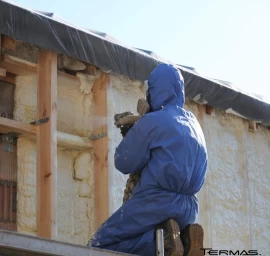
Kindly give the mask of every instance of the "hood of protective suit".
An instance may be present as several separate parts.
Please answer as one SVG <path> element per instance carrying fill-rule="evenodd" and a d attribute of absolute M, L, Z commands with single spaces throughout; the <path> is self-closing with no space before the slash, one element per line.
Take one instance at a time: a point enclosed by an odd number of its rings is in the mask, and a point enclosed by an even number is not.
<path fill-rule="evenodd" d="M 176 105 L 182 108 L 184 104 L 185 100 L 184 91 L 184 81 L 182 76 L 179 70 L 172 65 L 168 64 L 161 64 L 153 70 L 149 77 L 148 82 L 148 92 L 150 97 L 149 100 L 153 111 L 157 111 L 166 106 L 167 105 Z"/>

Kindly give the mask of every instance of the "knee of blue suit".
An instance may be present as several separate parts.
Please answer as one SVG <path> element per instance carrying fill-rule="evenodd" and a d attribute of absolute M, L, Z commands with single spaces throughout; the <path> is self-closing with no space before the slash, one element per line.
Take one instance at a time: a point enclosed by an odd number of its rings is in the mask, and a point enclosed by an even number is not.
<path fill-rule="evenodd" d="M 102 234 L 107 244 L 115 244 L 125 252 L 138 251 L 133 247 L 141 248 L 145 240 L 139 239 L 143 232 L 148 232 L 161 222 L 170 218 L 176 218 L 181 228 L 195 221 L 198 209 L 198 201 L 195 195 L 200 190 L 204 183 L 207 167 L 207 150 L 203 132 L 195 116 L 183 108 L 185 100 L 184 87 L 184 80 L 179 70 L 170 64 L 161 64 L 154 69 L 148 78 L 148 89 L 151 112 L 145 115 L 132 127 L 116 149 L 114 157 L 115 167 L 123 174 L 135 173 L 143 169 L 141 179 L 135 190 L 133 197 L 127 207 L 122 207 L 111 217 L 106 221 L 107 225 L 103 226 L 100 231 L 100 240 L 102 245 Z M 133 235 L 125 230 L 125 225 L 134 231 Z M 120 246 L 122 240 L 126 248 Z M 136 215 L 131 215 L 135 208 Z M 131 242 L 136 240 L 136 245 Z M 110 234 L 109 239 L 106 234 Z M 127 243 L 127 239 L 132 243 Z"/>

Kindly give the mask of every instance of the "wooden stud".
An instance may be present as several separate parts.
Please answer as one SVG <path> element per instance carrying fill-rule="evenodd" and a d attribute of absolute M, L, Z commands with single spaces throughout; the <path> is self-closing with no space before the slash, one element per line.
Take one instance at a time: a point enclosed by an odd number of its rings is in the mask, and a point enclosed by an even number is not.
<path fill-rule="evenodd" d="M 257 123 L 254 121 L 249 121 L 249 128 L 248 126 L 249 131 L 253 131 L 254 132 L 258 130 L 258 123 Z"/>
<path fill-rule="evenodd" d="M 3 35 L 2 34 L 1 40 L 2 48 L 14 50 L 16 49 L 16 40 L 10 37 Z"/>
<path fill-rule="evenodd" d="M 93 141 L 94 161 L 94 179 L 95 193 L 94 197 L 95 207 L 95 218 L 96 230 L 109 216 L 109 199 L 108 176 L 108 139 L 107 135 L 104 137 Z M 99 118 L 105 122 L 94 122 L 93 126 L 93 135 L 104 134 L 107 134 L 107 122 L 105 121 L 107 118 L 107 89 L 109 82 L 109 74 L 102 72 L 100 77 L 95 80 L 92 90 L 93 95 L 94 107 L 94 119 Z"/>
<path fill-rule="evenodd" d="M 41 119 L 47 117 L 51 118 L 47 123 L 37 126 L 37 180 L 36 184 L 37 192 L 37 212 L 36 216 L 37 226 L 37 235 L 46 238 L 54 238 L 56 235 L 56 201 L 57 193 L 56 195 L 57 167 L 57 54 L 47 50 L 43 50 L 39 53 L 38 76 L 38 90 L 37 119 Z"/>
<path fill-rule="evenodd" d="M 198 116 L 198 120 L 202 128 L 203 124 L 203 115 L 206 111 L 206 106 L 201 104 L 198 104 L 197 102 Z"/>

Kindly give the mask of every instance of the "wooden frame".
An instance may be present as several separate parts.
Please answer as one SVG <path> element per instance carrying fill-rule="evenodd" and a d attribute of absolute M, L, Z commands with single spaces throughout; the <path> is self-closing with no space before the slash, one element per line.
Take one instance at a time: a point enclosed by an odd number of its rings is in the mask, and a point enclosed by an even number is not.
<path fill-rule="evenodd" d="M 108 147 L 107 126 L 107 122 L 105 122 L 101 125 L 95 122 L 93 127 L 94 135 L 103 134 L 104 137 L 93 141 L 94 161 L 94 174 L 95 198 L 94 202 L 95 208 L 95 218 L 96 230 L 109 216 L 109 199 L 108 176 Z M 102 71 L 100 78 L 96 79 L 92 89 L 94 105 L 94 121 L 96 117 L 106 120 L 107 116 L 107 88 L 109 84 L 109 74 L 103 73 Z"/>
<path fill-rule="evenodd" d="M 57 54 L 51 51 L 45 50 L 41 50 L 39 54 L 39 60 L 38 64 L 34 63 L 9 55 L 4 55 L 0 56 L 0 68 L 7 72 L 6 77 L 0 77 L 1 80 L 15 84 L 16 75 L 23 76 L 38 74 L 38 101 L 37 120 L 49 117 L 49 122 L 36 126 L 2 118 L 0 120 L 0 132 L 7 133 L 12 131 L 17 132 L 22 136 L 31 136 L 37 139 L 37 181 L 36 185 L 37 191 L 37 211 L 36 215 L 37 229 L 37 235 L 46 238 L 54 238 L 56 231 L 56 192 L 57 158 L 57 143 L 66 147 L 82 149 L 92 149 L 94 153 L 95 205 L 95 210 L 96 228 L 100 226 L 109 216 L 109 199 L 108 176 L 108 149 L 107 122 L 100 126 L 94 123 L 93 131 L 93 135 L 105 134 L 105 136 L 92 142 L 89 139 L 57 132 L 57 76 L 70 79 L 79 84 L 81 80 L 77 77 L 57 70 Z M 107 87 L 109 83 L 109 74 L 101 72 L 101 75 L 95 81 L 92 90 L 95 107 L 93 116 L 106 120 L 107 116 Z M 5 47 L 14 49 L 16 46 L 12 40 L 5 38 Z M 88 64 L 85 73 L 90 74 L 96 74 L 96 67 Z M 72 142 L 65 140 L 68 135 Z"/>
<path fill-rule="evenodd" d="M 57 134 L 57 54 L 47 50 L 41 50 L 39 54 L 38 75 L 38 94 L 37 119 L 49 117 L 49 121 L 48 122 L 37 127 L 37 180 L 36 184 L 37 194 L 37 212 L 36 216 L 37 226 L 37 235 L 46 238 L 55 238 L 57 230 L 56 223 L 56 200 L 57 196 L 56 192 L 57 172 L 57 140 L 56 142 Z"/>
<path fill-rule="evenodd" d="M 215 109 L 211 106 L 207 105 L 205 106 L 206 110 L 206 114 L 211 115 L 213 115 L 215 111 Z"/>
<path fill-rule="evenodd" d="M 27 61 L 13 56 L 7 55 L 2 55 L 0 61 L 0 68 L 5 69 L 7 73 L 7 77 L 6 77 L 10 82 L 15 84 L 15 76 L 13 75 L 18 75 L 22 76 L 31 75 L 37 74 L 38 70 L 38 64 Z M 69 79 L 79 84 L 80 81 L 78 77 L 59 71 L 57 71 L 58 78 L 59 77 L 61 77 Z"/>
<path fill-rule="evenodd" d="M 3 48 L 8 49 L 15 50 L 16 48 L 16 40 L 10 37 L 3 35 L 1 37 L 1 44 Z"/>
<path fill-rule="evenodd" d="M 18 121 L 0 117 L 0 132 L 1 134 L 5 134 L 11 132 L 20 133 L 18 134 L 26 135 L 35 136 L 37 132 L 36 128 L 37 127 L 30 124 L 26 124 Z"/>
<path fill-rule="evenodd" d="M 1 81 L 11 84 L 15 84 L 13 85 L 17 84 L 15 82 L 15 76 L 14 74 L 6 73 L 6 76 L 1 76 L 0 74 L 0 81 Z"/>

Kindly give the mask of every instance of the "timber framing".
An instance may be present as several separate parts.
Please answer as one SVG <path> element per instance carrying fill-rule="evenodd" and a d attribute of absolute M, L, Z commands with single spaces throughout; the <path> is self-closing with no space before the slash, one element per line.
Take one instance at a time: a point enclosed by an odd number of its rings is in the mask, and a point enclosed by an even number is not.
<path fill-rule="evenodd" d="M 6 73 L 6 76 L 1 76 L 0 74 L 0 81 L 7 82 L 5 83 L 14 84 L 15 86 L 16 82 L 16 78 L 15 80 L 16 76 L 14 74 Z"/>
<path fill-rule="evenodd" d="M 30 135 L 35 136 L 37 132 L 37 127 L 30 124 L 23 123 L 18 121 L 0 117 L 0 133 L 3 134 L 14 132 L 23 135 Z"/>
<path fill-rule="evenodd" d="M 37 74 L 38 70 L 38 64 L 30 62 L 26 60 L 20 59 L 20 58 L 8 55 L 7 56 L 6 54 L 1 56 L 0 67 L 8 72 L 10 79 L 10 83 L 15 83 L 15 77 L 14 75 L 24 76 L 29 75 L 33 75 Z M 79 84 L 80 83 L 79 78 L 73 75 L 71 75 L 61 71 L 57 71 L 57 76 L 60 77 L 69 79 Z"/>
<path fill-rule="evenodd" d="M 56 237 L 57 228 L 56 223 L 56 200 L 57 196 L 56 192 L 57 178 L 57 142 L 55 139 L 57 135 L 57 54 L 47 50 L 43 50 L 39 52 L 38 75 L 37 106 L 37 119 L 41 119 L 49 117 L 49 121 L 46 123 L 38 126 L 37 133 L 37 178 L 36 182 L 37 198 L 37 212 L 36 217 L 37 231 L 37 235 L 41 237 L 48 238 Z"/>
<path fill-rule="evenodd" d="M 0 117 L 0 134 L 17 133 L 19 138 L 20 137 L 34 139 L 36 138 L 38 126 L 6 118 L 2 117 Z M 57 145 L 68 149 L 76 149 L 81 150 L 92 149 L 93 145 L 92 141 L 85 137 L 81 137 L 79 136 L 57 131 Z"/>
<path fill-rule="evenodd" d="M 3 35 L 1 37 L 1 47 L 6 49 L 10 49 L 12 50 L 16 49 L 16 40 L 10 37 Z"/>
<path fill-rule="evenodd" d="M 95 207 L 95 224 L 97 229 L 109 216 L 109 207 L 108 168 L 108 151 L 107 122 L 102 124 L 96 124 L 97 122 L 93 124 L 94 135 L 103 135 L 103 137 L 99 139 L 93 141 L 94 161 L 94 175 L 95 197 L 94 203 Z M 100 77 L 95 80 L 92 90 L 93 96 L 93 100 L 95 105 L 94 112 L 94 116 L 93 120 L 95 120 L 95 117 L 100 118 L 104 118 L 105 121 L 107 117 L 107 88 L 109 85 L 109 74 L 102 72 Z"/>

